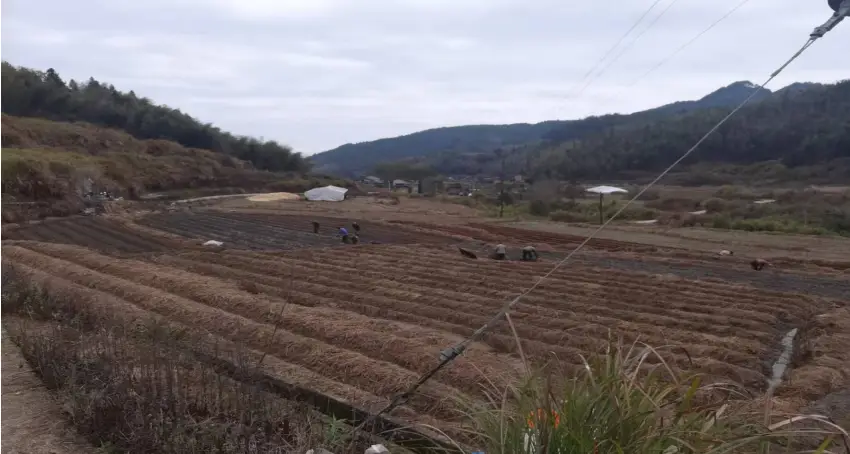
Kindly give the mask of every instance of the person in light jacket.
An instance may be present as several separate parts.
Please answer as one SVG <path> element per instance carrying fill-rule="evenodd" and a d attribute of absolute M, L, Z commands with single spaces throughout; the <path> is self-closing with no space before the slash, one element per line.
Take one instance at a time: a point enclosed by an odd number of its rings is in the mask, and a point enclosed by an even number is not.
<path fill-rule="evenodd" d="M 494 252 L 493 257 L 496 260 L 504 260 L 506 257 L 506 246 L 503 244 L 498 244 L 495 248 Z"/>

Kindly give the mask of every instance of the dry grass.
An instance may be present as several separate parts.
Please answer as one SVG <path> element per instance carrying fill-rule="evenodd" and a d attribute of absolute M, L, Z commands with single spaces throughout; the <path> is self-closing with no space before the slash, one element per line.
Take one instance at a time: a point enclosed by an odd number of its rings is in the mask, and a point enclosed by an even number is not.
<path fill-rule="evenodd" d="M 24 280 L 40 287 L 50 295 L 61 295 L 62 306 L 40 308 L 38 304 L 58 300 L 36 299 L 30 301 L 31 311 L 55 313 L 59 309 L 60 314 L 68 313 L 75 316 L 95 317 L 89 323 L 94 325 L 117 321 L 123 326 L 143 326 L 151 322 L 167 327 L 173 333 L 192 333 L 192 349 L 206 356 L 215 357 L 222 352 L 239 352 L 252 355 L 256 364 L 264 356 L 263 352 L 252 350 L 206 331 L 202 325 L 196 324 L 189 325 L 178 323 L 136 306 L 114 295 L 85 287 L 16 262 L 12 268 Z M 269 355 L 263 363 L 263 369 L 271 376 L 284 378 L 295 386 L 321 390 L 369 409 L 385 405 L 386 399 L 365 392 L 355 387 L 332 380 L 321 374 Z M 416 420 L 411 409 L 405 407 L 396 415 L 409 420 Z"/>
<path fill-rule="evenodd" d="M 359 453 L 374 440 L 360 433 L 353 436 L 342 421 L 313 412 L 315 408 L 355 422 L 364 419 L 364 413 L 332 399 L 269 378 L 265 371 L 279 371 L 280 360 L 265 355 L 147 312 L 131 304 L 19 264 L 4 267 L 3 320 L 47 384 L 61 394 L 74 423 L 93 443 L 120 452 L 303 452 L 310 447 L 324 447 L 338 453 Z M 432 452 L 434 442 L 382 419 L 374 429 L 410 447 L 416 452 Z M 427 425 L 433 424 L 402 406 L 395 415 Z M 312 389 L 329 380 L 318 375 L 300 378 Z M 283 394 L 296 396 L 311 407 L 280 398 Z M 386 405 L 386 400 L 372 397 L 373 407 Z M 282 376 L 298 381 L 298 370 Z M 101 306 L 111 307 L 111 311 L 100 310 Z"/>
<path fill-rule="evenodd" d="M 72 425 L 66 420 L 58 403 L 33 372 L 21 354 L 20 350 L 10 339 L 5 329 L 2 331 L 2 423 L 3 427 L 2 452 L 48 453 L 55 454 L 78 454 L 91 453 L 91 446 L 76 433 Z M 8 315 L 3 319 L 8 321 Z"/>
<path fill-rule="evenodd" d="M 323 445 L 330 449 L 342 449 L 347 441 L 337 426 L 302 406 L 268 394 L 261 387 L 222 376 L 215 368 L 179 347 L 183 333 L 171 331 L 169 327 L 155 322 L 132 326 L 109 322 L 109 317 L 78 311 L 82 306 L 9 276 L 14 270 L 6 268 L 3 299 L 4 324 L 46 385 L 60 395 L 65 409 L 77 430 L 94 444 L 111 452 L 145 453 L 150 452 L 194 453 L 213 452 L 293 452 Z M 249 374 L 253 364 L 248 357 L 234 351 L 229 360 Z"/>
<path fill-rule="evenodd" d="M 401 391 L 418 378 L 415 374 L 392 363 L 373 359 L 358 353 L 284 330 L 277 332 L 272 344 L 273 326 L 253 320 L 130 281 L 110 276 L 31 251 L 13 246 L 4 248 L 4 257 L 39 269 L 57 276 L 63 276 L 89 287 L 117 295 L 145 309 L 184 324 L 201 324 L 212 332 L 249 348 L 260 350 L 314 370 L 322 370 L 328 377 L 342 380 L 378 395 L 392 395 Z M 426 394 L 417 396 L 410 404 L 426 412 L 450 416 L 454 414 L 438 396 L 445 396 L 457 392 L 446 386 L 434 382 L 426 390 Z M 227 298 L 219 298 L 221 304 L 227 304 Z"/>
<path fill-rule="evenodd" d="M 389 360 L 414 372 L 423 373 L 433 358 L 433 349 L 459 342 L 461 338 L 440 332 L 402 323 L 384 321 L 351 312 L 319 307 L 286 306 L 286 300 L 250 293 L 260 293 L 253 281 L 248 281 L 251 291 L 245 290 L 244 280 L 238 287 L 226 281 L 190 273 L 176 267 L 165 267 L 137 261 L 111 259 L 73 247 L 61 245 L 31 244 L 30 249 L 114 276 L 130 280 L 242 316 L 254 321 L 282 326 L 289 332 L 341 346 L 375 359 Z M 479 390 L 476 382 L 483 372 L 494 379 L 510 373 L 512 359 L 485 352 L 477 352 L 472 357 L 446 372 L 444 381 L 471 391 Z M 294 266 L 283 270 L 284 279 L 299 277 Z M 511 381 L 509 375 L 499 381 Z"/>

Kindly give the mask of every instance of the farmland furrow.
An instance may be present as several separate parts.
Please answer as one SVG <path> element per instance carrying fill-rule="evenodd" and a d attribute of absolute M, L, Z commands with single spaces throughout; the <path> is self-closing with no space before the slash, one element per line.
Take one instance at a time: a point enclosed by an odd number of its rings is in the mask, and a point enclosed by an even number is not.
<path fill-rule="evenodd" d="M 115 294 L 141 307 L 182 323 L 190 324 L 205 323 L 208 329 L 233 341 L 287 360 L 353 385 L 377 395 L 389 396 L 402 391 L 419 377 L 409 371 L 387 362 L 373 360 L 357 353 L 283 330 L 278 330 L 272 343 L 272 327 L 214 308 L 123 279 L 113 277 L 58 259 L 12 245 L 4 249 L 5 255 L 12 259 L 92 288 Z M 433 409 L 438 416 L 450 410 L 442 400 L 442 396 L 462 394 L 439 383 L 426 384 L 426 390 L 411 401 L 411 405 L 418 410 L 427 412 Z"/>
<path fill-rule="evenodd" d="M 65 225 L 63 225 L 70 221 L 61 221 L 57 222 L 46 222 L 35 227 L 38 236 L 48 242 L 59 243 L 73 244 L 77 241 L 81 241 L 85 245 L 91 245 L 92 242 L 91 238 L 75 236 L 69 232 Z"/>
<path fill-rule="evenodd" d="M 818 295 L 835 297 L 838 288 L 846 289 L 843 294 L 850 292 L 850 279 L 846 283 L 832 279 L 822 279 L 813 285 L 801 284 L 809 281 L 802 277 L 791 274 L 780 274 L 773 276 L 768 274 L 754 275 L 750 273 L 733 271 L 734 276 L 725 276 L 732 280 L 735 284 L 694 275 L 693 266 L 683 265 L 683 269 L 668 266 L 661 262 L 657 264 L 649 262 L 644 270 L 635 259 L 620 259 L 611 254 L 603 258 L 586 254 L 573 259 L 571 268 L 581 264 L 598 268 L 600 276 L 611 275 L 611 269 L 636 275 L 642 275 L 657 280 L 656 273 L 672 273 L 687 279 L 687 284 L 692 287 L 708 286 L 714 291 L 722 291 L 726 287 L 725 295 L 735 299 L 739 302 L 745 302 L 750 299 L 757 300 L 769 300 L 773 308 L 779 305 L 791 313 L 799 312 L 800 300 L 811 302 Z M 463 260 L 453 252 L 421 248 L 396 248 L 392 251 L 387 251 L 388 255 L 398 256 L 405 253 L 433 257 L 441 257 L 448 267 L 451 262 L 475 270 L 499 267 L 503 273 L 506 267 L 515 273 L 533 272 L 535 279 L 541 273 L 549 270 L 551 262 L 536 263 L 498 262 L 487 260 Z M 790 290 L 777 291 L 765 284 L 773 279 L 779 279 L 786 283 L 781 287 L 807 288 L 807 294 L 792 294 Z M 351 254 L 350 250 L 341 250 L 339 254 Z M 751 296 L 745 298 L 740 294 L 744 292 Z M 827 306 L 819 306 L 819 310 Z M 632 265 L 625 266 L 626 262 Z"/>
<path fill-rule="evenodd" d="M 664 323 L 670 326 L 684 326 L 703 331 L 710 329 L 705 325 L 715 325 L 710 328 L 726 336 L 737 328 L 745 328 L 750 336 L 774 336 L 772 327 L 757 324 L 748 320 L 731 321 L 715 314 L 706 315 L 698 312 L 688 312 L 648 303 L 640 303 L 634 297 L 641 294 L 639 290 L 626 291 L 614 289 L 609 285 L 601 289 L 581 289 L 572 282 L 552 279 L 541 286 L 536 294 L 524 297 L 524 303 L 559 310 L 568 310 L 575 313 L 585 313 L 581 309 L 591 310 L 594 314 L 608 314 L 614 316 L 622 314 L 638 318 L 652 316 L 655 323 Z M 513 281 L 509 276 L 487 279 L 487 285 L 495 298 L 503 300 L 514 297 L 517 291 L 530 285 L 521 281 Z M 399 264 L 398 268 L 407 272 L 433 276 L 437 267 L 413 266 L 412 261 Z M 471 280 L 481 282 L 481 275 L 467 274 Z M 647 298 L 656 299 L 657 293 L 645 291 Z M 598 307 L 598 300 L 606 300 L 606 307 Z M 703 300 L 692 300 L 693 305 L 705 304 Z M 457 272 L 453 279 L 460 277 L 461 273 Z M 451 276 L 446 275 L 444 279 L 451 280 Z M 485 288 L 478 292 L 487 292 Z M 742 314 L 736 313 L 736 318 Z M 630 301 L 624 304 L 623 300 Z"/>
<path fill-rule="evenodd" d="M 615 296 L 611 292 L 619 291 L 622 296 L 627 296 L 632 300 L 636 296 L 644 296 L 648 299 L 657 296 L 657 290 L 649 291 L 653 283 L 643 280 L 631 285 L 627 277 L 617 276 L 617 289 L 610 289 L 611 278 L 606 281 L 598 278 L 598 274 L 591 274 L 578 269 L 563 277 L 557 275 L 546 282 L 545 287 L 551 290 L 568 294 L 571 298 L 586 297 L 598 300 L 598 289 L 605 289 L 607 295 Z M 747 315 L 747 320 L 767 317 L 767 314 L 745 309 L 739 309 L 735 301 L 715 297 L 711 294 L 704 292 L 693 292 L 686 286 L 681 292 L 683 297 L 665 303 L 685 312 L 692 313 L 698 318 L 702 315 L 713 317 L 728 315 L 723 307 L 716 306 L 705 308 L 701 307 L 706 298 L 736 305 L 734 316 Z M 399 270 L 398 273 L 414 274 L 434 277 L 436 272 L 447 278 L 458 277 L 463 271 L 455 269 L 446 269 L 440 264 L 431 265 L 421 259 L 417 261 L 421 266 L 415 268 L 410 264 L 411 258 L 394 261 L 363 253 L 358 258 L 362 263 L 366 257 L 390 265 L 389 270 Z M 638 299 L 634 302 L 630 303 L 630 307 L 642 308 L 647 307 L 650 311 L 658 306 L 651 303 L 647 306 Z M 329 260 L 334 260 L 333 255 L 316 252 L 316 256 Z M 480 274 L 467 274 L 472 278 L 477 275 L 474 282 L 480 281 Z M 519 282 L 515 284 L 525 287 L 531 284 L 526 282 Z M 517 274 L 506 270 L 509 279 Z M 500 282 L 508 282 L 508 279 L 500 278 Z M 428 271 L 421 271 L 423 267 Z"/>
<path fill-rule="evenodd" d="M 319 243 L 330 245 L 337 244 L 331 238 L 304 236 L 295 235 L 295 232 L 286 231 L 266 226 L 230 219 L 213 219 L 200 215 L 194 215 L 190 217 L 163 220 L 161 224 L 155 222 L 151 224 L 161 229 L 171 229 L 170 231 L 184 236 L 195 237 L 201 236 L 207 239 L 211 238 L 230 244 L 241 245 L 253 249 L 281 249 L 298 247 L 300 242 Z"/>
<path fill-rule="evenodd" d="M 638 261 L 613 257 L 606 258 L 596 257 L 596 266 L 602 266 L 612 269 L 664 274 L 674 274 L 682 278 L 699 279 L 708 282 L 725 283 L 732 282 L 759 288 L 766 294 L 780 292 L 844 299 L 850 291 L 850 279 L 842 279 L 833 277 L 819 278 L 780 271 L 773 269 L 766 272 L 751 272 L 746 264 L 740 263 L 736 266 L 718 266 L 700 265 L 692 263 L 676 266 L 662 260 L 648 260 Z"/>
<path fill-rule="evenodd" d="M 127 241 L 113 234 L 108 229 L 102 228 L 95 223 L 82 221 L 69 222 L 64 226 L 67 232 L 80 240 L 71 244 L 86 246 L 96 250 L 102 250 L 106 251 L 115 250 L 122 252 L 134 253 L 143 252 L 150 249 L 136 246 L 135 241 Z M 89 242 L 90 245 L 84 244 Z"/>
<path fill-rule="evenodd" d="M 405 263 L 410 261 L 411 257 L 416 257 L 417 261 L 429 264 L 439 262 L 439 266 L 432 267 L 434 272 L 445 272 L 453 274 L 464 273 L 471 277 L 481 275 L 470 271 L 494 272 L 517 277 L 525 277 L 530 279 L 523 285 L 528 285 L 551 268 L 551 264 L 541 263 L 531 264 L 485 261 L 459 261 L 457 255 L 423 250 L 412 250 L 406 253 L 397 250 L 386 254 L 381 251 L 372 251 L 370 246 L 363 246 L 357 252 L 357 257 L 373 257 L 381 259 L 386 263 Z M 723 283 L 703 282 L 691 280 L 676 284 L 677 289 L 686 290 L 698 289 L 708 294 L 722 296 L 737 306 L 766 304 L 775 309 L 778 304 L 788 311 L 799 310 L 801 297 L 812 301 L 811 297 L 778 292 L 768 292 L 751 287 L 745 287 Z M 622 283 L 635 283 L 639 285 L 657 281 L 652 275 L 634 271 L 622 272 L 615 274 L 603 269 L 582 269 L 576 265 L 581 265 L 581 259 L 575 259 L 579 262 L 561 270 L 569 276 L 581 276 L 585 281 L 605 285 L 610 285 L 612 278 L 616 278 L 618 286 Z M 328 251 L 312 251 L 315 257 L 329 257 Z M 562 279 L 558 274 L 549 279 Z M 350 252 L 346 249 L 340 249 L 338 253 Z"/>
<path fill-rule="evenodd" d="M 515 321 L 532 324 L 535 328 L 540 327 L 556 330 L 561 333 L 554 339 L 538 339 L 547 342 L 560 344 L 568 334 L 574 336 L 581 334 L 596 341 L 580 348 L 595 348 L 608 339 L 609 331 L 613 326 L 618 326 L 618 334 L 625 334 L 628 340 L 635 340 L 639 338 L 649 342 L 654 337 L 652 333 L 657 327 L 651 325 L 635 326 L 632 330 L 619 319 L 611 318 L 601 320 L 602 323 L 595 323 L 589 319 L 581 319 L 584 314 L 524 304 L 516 307 L 512 313 Z M 396 279 L 380 279 L 381 273 L 371 273 L 362 267 L 353 278 L 358 282 L 347 281 L 344 283 L 325 280 L 322 285 L 343 285 L 347 288 L 363 287 L 364 291 L 381 292 L 373 289 L 388 289 L 397 288 L 401 291 L 415 292 L 416 302 L 427 302 L 428 295 L 446 296 L 451 301 L 464 301 L 462 309 L 454 303 L 432 301 L 428 304 L 458 311 L 466 311 L 470 314 L 493 313 L 499 309 L 505 300 L 515 295 L 504 293 L 500 294 L 498 299 L 479 297 L 471 294 L 457 293 L 446 290 L 447 285 L 439 286 L 439 280 L 429 281 L 429 285 L 417 286 L 409 284 L 404 276 Z M 326 264 L 315 264 L 299 261 L 278 260 L 253 266 L 253 272 L 267 272 L 289 263 L 305 277 L 315 281 L 319 273 L 330 271 L 331 266 L 341 277 L 349 270 L 341 266 Z M 664 339 L 655 339 L 666 343 L 672 338 L 685 342 L 692 341 L 693 333 L 684 333 L 680 336 L 670 332 L 664 334 Z M 715 338 L 714 340 L 731 348 L 741 349 L 742 344 L 738 341 Z M 376 280 L 365 281 L 362 277 L 376 277 Z M 739 357 L 741 363 L 746 363 L 750 358 Z M 758 351 L 762 349 L 763 345 L 753 344 L 750 349 L 756 349 L 755 345 L 759 345 Z M 410 296 L 400 295 L 407 301 L 411 300 Z M 735 353 L 727 352 L 727 356 L 734 357 Z M 250 262 L 241 262 L 247 266 L 252 267 Z M 195 256 L 202 260 L 202 256 Z M 482 289 L 470 289 L 476 291 Z"/>
<path fill-rule="evenodd" d="M 111 221 L 95 221 L 96 217 L 87 222 L 83 222 L 74 227 L 80 227 L 85 226 L 92 231 L 94 237 L 107 237 L 113 240 L 114 244 L 131 246 L 138 252 L 144 252 L 165 250 L 166 246 L 161 242 L 146 235 L 135 234 L 128 232 L 124 226 Z"/>
<path fill-rule="evenodd" d="M 89 288 L 16 262 L 15 267 L 44 288 L 69 297 L 74 304 L 86 306 L 95 313 L 99 313 L 121 321 L 127 327 L 146 324 L 152 321 L 163 324 L 176 332 L 195 332 L 205 338 L 205 344 L 193 345 L 202 353 L 213 354 L 217 351 L 221 355 L 229 352 L 235 354 L 247 354 L 254 358 L 263 356 L 260 352 L 246 349 L 241 345 L 229 341 L 223 338 L 209 335 L 204 330 L 191 327 L 165 318 L 141 308 L 117 296 Z M 289 363 L 272 356 L 266 356 L 263 362 L 263 369 L 273 377 L 278 377 L 294 385 L 323 392 L 335 398 L 352 402 L 355 406 L 373 411 L 386 405 L 389 399 L 371 394 L 349 385 L 328 378 L 303 367 Z M 420 418 L 410 407 L 402 406 L 393 415 L 415 420 Z"/>
<path fill-rule="evenodd" d="M 400 292 L 394 295 L 387 296 L 387 292 L 382 292 L 378 285 L 352 290 L 353 286 L 349 285 L 340 286 L 338 281 L 331 278 L 318 277 L 314 275 L 308 275 L 305 280 L 298 279 L 294 284 L 294 288 L 313 294 L 332 295 L 338 302 L 336 306 L 346 308 L 351 302 L 379 304 L 383 308 L 402 308 L 422 314 L 430 313 L 434 316 L 441 312 L 447 313 L 451 320 L 455 322 L 473 323 L 477 322 L 483 324 L 488 318 L 479 313 L 468 312 L 468 307 L 463 303 L 446 301 L 442 306 L 434 306 L 435 300 L 421 301 L 412 301 L 405 297 L 411 293 Z M 565 336 L 561 333 L 520 324 L 517 329 L 521 337 L 539 341 L 547 347 L 540 353 L 546 354 L 554 352 L 567 357 L 577 358 L 582 350 L 569 346 L 560 345 Z M 234 267 L 238 269 L 247 270 L 255 273 L 262 272 L 267 269 L 264 265 L 239 264 Z M 581 339 L 589 348 L 602 346 L 600 342 L 596 342 L 592 339 Z"/>
<path fill-rule="evenodd" d="M 213 212 L 203 213 L 211 218 L 228 219 L 237 219 L 255 223 L 259 225 L 271 225 L 283 228 L 295 234 L 312 233 L 310 221 L 315 220 L 321 224 L 320 233 L 334 235 L 338 226 L 349 226 L 350 220 L 338 218 L 308 217 L 296 217 L 281 215 L 272 215 Z M 367 240 L 377 239 L 382 242 L 399 243 L 446 243 L 451 241 L 448 237 L 430 232 L 412 232 L 391 227 L 384 224 L 364 221 L 359 221 L 362 228 L 361 235 Z"/>
<path fill-rule="evenodd" d="M 291 332 L 337 345 L 343 345 L 347 348 L 378 360 L 389 360 L 410 370 L 423 373 L 430 367 L 440 349 L 461 342 L 461 338 L 411 325 L 381 321 L 350 312 L 323 308 L 297 306 L 285 307 L 285 301 L 250 295 L 230 284 L 181 270 L 132 260 L 108 259 L 100 255 L 62 246 L 35 245 L 29 249 L 117 277 L 131 279 L 140 284 L 156 288 L 239 315 L 260 323 L 278 323 Z M 497 355 L 478 349 L 474 349 L 441 377 L 449 383 L 476 391 L 480 388 L 476 384 L 482 373 L 498 382 L 499 375 L 506 375 L 511 380 L 521 369 L 521 364 L 513 364 L 513 359 L 504 355 Z"/>
<path fill-rule="evenodd" d="M 13 229 L 5 228 L 3 229 L 2 236 L 3 240 L 10 240 L 37 241 L 40 239 L 36 231 L 32 228 L 19 227 Z"/>
<path fill-rule="evenodd" d="M 580 236 L 547 232 L 535 231 L 485 223 L 467 223 L 470 227 L 479 229 L 509 238 L 527 241 L 533 241 L 544 242 L 550 244 L 556 244 L 577 245 L 586 239 Z M 601 248 L 611 250 L 628 250 L 651 251 L 659 248 L 645 244 L 598 238 L 594 238 L 587 245 L 592 248 Z"/>
<path fill-rule="evenodd" d="M 358 280 L 364 277 L 381 279 L 380 286 L 399 286 L 423 293 L 432 293 L 458 300 L 481 304 L 493 310 L 501 306 L 505 300 L 514 296 L 512 292 L 492 290 L 492 286 L 481 284 L 479 279 L 472 283 L 452 280 L 449 275 L 442 279 L 433 273 L 415 272 L 409 266 L 397 267 L 404 270 L 404 274 L 396 276 L 383 272 L 375 272 L 369 270 L 380 268 L 383 262 L 377 260 L 373 261 L 361 261 L 356 274 Z M 553 318 L 573 317 L 578 314 L 563 307 L 555 309 L 528 304 L 521 304 L 515 310 L 515 318 L 525 317 L 523 314 L 542 316 L 547 322 Z M 279 258 L 274 261 L 280 263 L 289 263 L 295 261 L 294 265 L 306 269 L 318 271 L 332 269 L 342 273 L 349 271 L 344 262 L 339 264 L 332 262 L 312 262 L 302 259 L 287 259 Z M 773 317 L 748 311 L 741 311 L 732 315 L 737 316 L 753 314 L 757 318 L 771 322 L 775 321 Z M 599 298 L 584 299 L 588 302 L 598 303 Z M 675 309 L 683 306 L 675 300 L 672 304 Z M 576 321 L 576 326 L 583 326 L 587 321 Z M 693 311 L 682 311 L 681 314 L 688 314 Z M 574 328 L 562 325 L 558 328 Z M 440 283 L 449 284 L 436 286 Z M 608 331 L 605 326 L 602 331 Z"/>
<path fill-rule="evenodd" d="M 178 266 L 193 272 L 223 279 L 241 279 L 253 282 L 263 282 L 257 286 L 262 292 L 287 299 L 290 303 L 307 306 L 321 306 L 333 308 L 341 307 L 340 300 L 326 297 L 293 289 L 293 283 L 286 278 L 254 273 L 203 261 L 198 262 L 171 256 L 161 256 L 153 259 L 156 263 Z M 474 330 L 473 323 L 464 326 L 460 323 L 469 323 L 469 316 L 418 305 L 399 304 L 399 310 L 373 304 L 369 304 L 370 300 L 361 301 L 344 301 L 344 308 L 368 316 L 385 319 L 400 321 L 443 330 L 465 337 L 470 335 Z M 515 341 L 511 336 L 495 332 L 487 335 L 482 341 L 500 352 L 515 352 Z M 537 341 L 522 339 L 524 352 L 544 352 L 548 356 L 553 347 Z M 577 358 L 575 362 L 570 364 L 579 365 Z M 473 321 L 478 315 L 472 315 Z"/>
<path fill-rule="evenodd" d="M 730 315 L 731 310 L 723 306 L 734 306 L 734 316 L 744 316 L 748 321 L 771 322 L 776 318 L 771 315 L 748 308 L 740 308 L 736 301 L 729 298 L 717 297 L 713 294 L 702 291 L 693 291 L 687 287 L 679 292 L 683 297 L 663 302 L 667 307 L 687 313 L 693 313 L 696 318 L 706 315 L 712 317 Z M 598 278 L 599 274 L 578 270 L 564 270 L 570 273 L 563 276 L 557 276 L 548 282 L 555 285 L 546 285 L 553 290 L 569 294 L 570 298 L 579 299 L 583 297 L 595 299 L 599 296 L 590 289 L 604 289 L 609 290 L 611 279 L 603 280 Z M 442 270 L 440 265 L 430 266 L 428 262 L 418 261 L 419 265 L 429 268 L 429 272 L 416 271 L 403 261 L 389 263 L 399 265 L 389 267 L 390 271 L 398 275 L 402 279 L 424 282 L 431 281 L 430 286 L 439 275 L 449 279 L 454 278 L 459 288 L 463 288 L 463 283 L 456 270 Z M 646 306 L 635 296 L 642 296 L 649 300 L 657 295 L 657 289 L 648 290 L 652 284 L 622 276 L 616 276 L 617 289 L 627 292 L 630 300 L 637 300 L 629 305 L 634 308 L 642 308 Z M 361 262 L 388 264 L 386 260 L 364 254 L 359 258 Z M 333 261 L 334 257 L 328 254 L 321 257 L 322 266 Z M 488 292 L 487 288 L 482 289 L 480 285 L 467 285 L 476 292 Z M 701 303 L 710 298 L 715 304 L 709 307 L 703 307 Z M 505 298 L 500 294 L 492 294 L 496 298 Z M 358 272 L 364 274 L 363 267 L 359 267 Z M 436 276 L 434 269 L 440 269 Z M 508 280 L 499 279 L 504 283 Z M 478 283 L 478 279 L 472 282 Z"/>
<path fill-rule="evenodd" d="M 582 351 L 597 350 L 606 344 L 607 337 L 572 336 L 570 330 L 554 331 L 527 324 L 526 317 L 515 317 L 514 321 L 519 337 L 536 340 L 553 345 L 546 350 L 552 350 L 561 354 L 565 353 L 573 357 Z M 743 366 L 753 367 L 752 356 L 746 355 L 718 346 L 697 346 L 692 348 L 694 354 L 708 358 L 719 358 L 743 374 L 747 373 L 744 369 L 760 374 L 760 369 L 749 369 Z M 291 272 L 300 273 L 297 285 L 308 288 L 313 286 L 312 282 L 319 283 L 313 291 L 320 292 L 335 285 L 342 284 L 337 280 L 321 277 L 317 273 L 296 271 L 300 267 L 291 267 Z M 657 345 L 666 344 L 671 337 L 678 337 L 683 342 L 690 343 L 693 339 L 694 333 L 683 333 L 680 337 L 668 331 L 661 337 L 652 336 L 652 327 L 643 330 L 641 338 L 646 342 L 655 338 Z M 428 299 L 420 294 L 415 300 L 424 302 L 429 306 L 439 305 L 447 309 L 459 312 L 469 309 L 470 303 L 459 304 L 449 300 Z M 246 269 L 256 273 L 267 272 L 283 265 L 271 262 L 253 264 L 248 261 L 243 261 L 238 265 L 238 269 Z M 341 296 L 340 300 L 356 300 L 361 292 L 349 290 L 361 284 L 353 282 L 343 283 L 346 289 L 335 289 Z M 388 284 L 383 282 L 372 282 L 363 287 L 362 293 L 380 294 Z M 391 306 L 399 306 L 411 300 L 409 291 L 385 303 Z M 619 332 L 619 327 L 626 323 L 620 320 L 613 320 L 607 326 Z M 687 362 L 687 355 L 675 353 L 672 356 L 683 364 Z M 546 319 L 553 323 L 558 323 L 564 319 Z M 311 283 L 304 283 L 300 278 L 309 279 Z M 475 317 L 475 313 L 468 313 L 469 318 Z M 560 345 L 568 339 L 568 346 Z M 488 309 L 478 309 L 478 314 Z M 226 263 L 230 260 L 223 260 L 219 260 Z M 567 347 L 569 351 L 562 351 Z"/>
<path fill-rule="evenodd" d="M 153 222 L 144 224 L 151 227 L 187 238 L 194 240 L 217 240 L 229 245 L 235 244 L 246 247 L 251 247 L 251 245 L 243 241 L 234 240 L 232 235 L 226 235 L 223 231 L 221 226 L 213 227 L 209 227 L 198 224 L 194 224 L 189 221 L 180 220 L 166 223 L 161 223 Z"/>

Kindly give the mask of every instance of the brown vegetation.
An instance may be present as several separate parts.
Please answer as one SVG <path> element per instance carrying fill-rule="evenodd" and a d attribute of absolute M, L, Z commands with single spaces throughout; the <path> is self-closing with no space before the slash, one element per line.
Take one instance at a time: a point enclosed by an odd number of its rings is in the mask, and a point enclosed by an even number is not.
<path fill-rule="evenodd" d="M 144 326 L 150 318 L 172 331 L 192 334 L 183 347 L 210 357 L 223 357 L 219 351 L 249 355 L 267 376 L 340 398 L 363 410 L 374 410 L 405 389 L 438 361 L 439 351 L 455 345 L 483 324 L 508 300 L 552 268 L 551 255 L 536 263 L 462 259 L 451 240 L 509 239 L 508 244 L 547 242 L 562 250 L 575 246 L 578 236 L 530 232 L 499 225 L 390 224 L 360 220 L 361 235 L 389 244 L 310 248 L 322 244 L 342 246 L 333 236 L 338 225 L 349 225 L 352 219 L 207 212 L 162 214 L 147 219 L 142 229 L 127 218 L 120 223 L 101 218 L 47 222 L 36 226 L 20 226 L 5 234 L 3 261 L 33 282 L 71 300 L 75 312 L 109 314 L 123 326 Z M 612 338 L 658 346 L 673 368 L 706 374 L 709 381 L 734 380 L 756 395 L 763 389 L 781 336 L 791 327 L 800 327 L 805 341 L 790 381 L 778 389 L 778 399 L 805 396 L 805 401 L 817 399 L 850 383 L 841 338 L 844 318 L 837 311 L 850 285 L 842 276 L 770 269 L 757 273 L 748 270 L 745 257 L 718 257 L 609 239 L 589 244 L 594 251 L 577 256 L 523 299 L 511 313 L 513 330 L 504 324 L 472 345 L 466 354 L 440 373 L 391 415 L 457 433 L 458 400 L 475 401 L 484 398 L 482 383 L 503 388 L 523 372 L 516 335 L 526 359 L 551 371 L 572 374 L 582 366 L 582 356 L 606 348 Z M 225 248 L 213 252 L 179 242 L 177 235 L 213 238 L 259 250 Z M 318 219 L 323 227 L 318 235 L 312 233 L 310 221 Z M 160 225 L 176 235 L 158 235 Z"/>
<path fill-rule="evenodd" d="M 20 118 L 3 114 L 2 118 L 3 222 L 15 222 L 48 216 L 65 216 L 78 213 L 86 206 L 85 195 L 90 192 L 108 191 L 111 195 L 134 199 L 147 192 L 174 191 L 231 191 L 235 189 L 292 191 L 300 192 L 326 182 L 319 178 L 303 179 L 300 175 L 257 171 L 248 163 L 222 153 L 190 148 L 165 140 L 139 140 L 122 131 L 98 127 L 84 123 L 65 123 L 35 118 Z"/>

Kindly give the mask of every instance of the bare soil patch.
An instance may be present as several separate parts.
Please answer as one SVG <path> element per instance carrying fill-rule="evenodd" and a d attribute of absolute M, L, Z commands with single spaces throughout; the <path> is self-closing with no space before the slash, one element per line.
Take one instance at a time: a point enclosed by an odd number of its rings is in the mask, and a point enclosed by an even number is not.
<path fill-rule="evenodd" d="M 95 453 L 94 449 L 83 440 L 64 417 L 59 404 L 44 386 L 22 356 L 17 346 L 9 340 L 4 328 L 2 335 L 2 451 L 11 454 L 72 454 Z"/>

